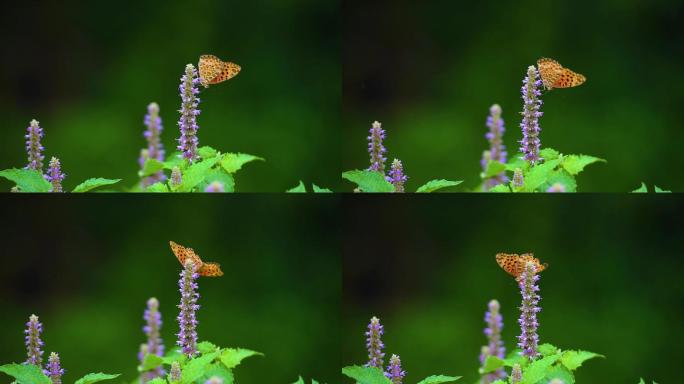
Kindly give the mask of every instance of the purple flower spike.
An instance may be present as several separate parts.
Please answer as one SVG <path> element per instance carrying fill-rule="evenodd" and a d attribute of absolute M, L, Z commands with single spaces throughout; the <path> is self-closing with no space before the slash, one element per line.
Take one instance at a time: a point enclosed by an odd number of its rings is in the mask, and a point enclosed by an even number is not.
<path fill-rule="evenodd" d="M 164 354 L 164 345 L 160 335 L 160 329 L 162 325 L 161 313 L 159 311 L 159 301 L 155 298 L 150 298 L 147 302 L 147 308 L 144 312 L 144 316 L 143 317 L 147 324 L 143 327 L 143 331 L 147 337 L 147 344 L 142 344 L 139 359 L 142 364 L 145 354 L 153 354 L 162 357 Z M 161 366 L 151 371 L 143 373 L 142 378 L 142 382 L 143 384 L 157 377 L 162 377 L 165 373 Z"/>
<path fill-rule="evenodd" d="M 173 361 L 171 365 L 169 377 L 169 382 L 174 383 L 180 382 L 181 378 L 181 372 L 180 365 L 177 361 Z"/>
<path fill-rule="evenodd" d="M 539 125 L 539 119 L 544 113 L 539 111 L 542 103 L 540 99 L 542 82 L 536 69 L 534 66 L 529 66 L 521 90 L 524 103 L 523 113 L 523 119 L 520 125 L 522 129 L 523 137 L 521 141 L 520 151 L 524 154 L 523 159 L 527 160 L 532 166 L 540 161 L 539 152 L 541 143 L 539 137 L 541 129 Z"/>
<path fill-rule="evenodd" d="M 401 362 L 399 356 L 393 354 L 390 359 L 388 367 L 386 373 L 385 371 L 385 376 L 390 379 L 393 384 L 402 384 L 402 381 L 406 373 L 401 368 Z"/>
<path fill-rule="evenodd" d="M 487 356 L 491 355 L 503 359 L 505 358 L 505 349 L 501 337 L 501 331 L 503 327 L 502 317 L 500 313 L 500 303 L 496 300 L 491 300 L 488 305 L 488 310 L 485 315 L 485 321 L 487 325 L 484 332 L 488 340 L 488 345 L 483 347 L 480 357 L 480 363 L 484 365 Z M 482 384 L 488 384 L 506 377 L 506 373 L 503 369 L 499 369 L 483 377 Z"/>
<path fill-rule="evenodd" d="M 43 352 L 41 348 L 45 346 L 40 337 L 42 330 L 42 326 L 37 315 L 32 314 L 26 324 L 27 328 L 25 331 L 25 342 L 27 349 L 27 357 L 26 364 L 31 364 L 42 368 L 42 358 Z"/>
<path fill-rule="evenodd" d="M 179 167 L 176 166 L 172 168 L 171 177 L 171 182 L 172 186 L 178 186 L 181 184 L 182 180 L 182 175 Z"/>
<path fill-rule="evenodd" d="M 198 322 L 196 319 L 196 312 L 200 307 L 197 303 L 199 297 L 197 280 L 199 276 L 197 272 L 197 268 L 191 259 L 187 259 L 183 270 L 180 274 L 179 286 L 181 295 L 181 300 L 178 306 L 180 312 L 177 318 L 180 328 L 177 344 L 182 347 L 183 353 L 190 358 L 197 354 L 197 334 L 196 329 Z"/>
<path fill-rule="evenodd" d="M 513 368 L 512 368 L 510 384 L 518 384 L 522 382 L 522 372 L 521 368 L 519 364 L 514 364 Z"/>
<path fill-rule="evenodd" d="M 215 193 L 220 193 L 225 192 L 225 189 L 224 184 L 218 181 L 211 182 L 213 183 L 208 184 L 204 191 L 204 192 Z"/>
<path fill-rule="evenodd" d="M 552 193 L 561 193 L 566 192 L 566 189 L 564 185 L 560 183 L 554 183 L 554 184 L 550 186 L 547 190 L 547 192 Z"/>
<path fill-rule="evenodd" d="M 522 354 L 530 360 L 534 360 L 539 354 L 537 350 L 538 342 L 538 335 L 537 331 L 538 327 L 537 314 L 541 309 L 538 305 L 540 298 L 539 293 L 539 288 L 537 284 L 539 277 L 534 263 L 528 262 L 524 267 L 523 271 L 519 279 L 519 287 L 521 291 L 522 299 L 522 303 L 520 308 L 521 312 L 519 320 L 519 324 L 521 328 L 521 333 L 518 337 L 518 345 L 522 350 Z"/>
<path fill-rule="evenodd" d="M 384 328 L 377 317 L 372 317 L 368 326 L 368 331 L 365 333 L 367 341 L 366 345 L 369 353 L 368 356 L 370 361 L 365 365 L 368 367 L 376 367 L 382 370 L 384 363 L 383 358 L 385 354 L 381 351 L 384 347 L 381 337 L 384 332 Z"/>
<path fill-rule="evenodd" d="M 386 159 L 384 156 L 386 149 L 383 145 L 383 141 L 385 137 L 385 132 L 381 127 L 381 122 L 375 121 L 372 125 L 369 136 L 367 137 L 368 141 L 368 150 L 370 157 L 370 167 L 367 169 L 371 171 L 376 171 L 384 174 L 385 170 L 385 163 Z"/>
<path fill-rule="evenodd" d="M 142 151 L 139 161 L 141 169 L 147 159 L 155 159 L 161 162 L 164 162 L 165 153 L 160 136 L 163 129 L 162 121 L 159 115 L 159 105 L 153 102 L 148 105 L 148 113 L 145 115 L 144 122 L 147 128 L 144 132 L 144 136 L 146 139 L 148 144 L 147 148 Z M 143 188 L 151 185 L 157 182 L 162 182 L 166 179 L 162 170 L 145 178 L 142 181 Z"/>
<path fill-rule="evenodd" d="M 60 363 L 60 359 L 58 353 L 52 352 L 48 358 L 48 362 L 47 369 L 44 370 L 44 374 L 50 378 L 53 384 L 62 384 L 61 378 L 65 371 L 65 370 L 61 368 Z"/>
<path fill-rule="evenodd" d="M 195 118 L 201 113 L 197 108 L 200 100 L 197 96 L 199 92 L 198 86 L 200 82 L 196 68 L 192 64 L 188 64 L 185 69 L 185 73 L 182 77 L 179 89 L 182 102 L 178 124 L 181 135 L 178 140 L 179 146 L 176 148 L 184 153 L 181 155 L 191 163 L 199 159 L 198 151 L 198 143 L 197 132 L 199 128 Z"/>
<path fill-rule="evenodd" d="M 487 165 L 489 161 L 497 161 L 505 164 L 507 160 L 507 154 L 503 140 L 503 135 L 505 131 L 504 120 L 501 118 L 502 110 L 498 104 L 493 104 L 490 109 L 490 114 L 487 119 L 486 125 L 490 131 L 484 136 L 490 142 L 490 149 L 484 152 L 481 164 L 483 171 L 486 171 Z M 490 189 L 499 184 L 507 183 L 508 179 L 504 172 L 503 172 L 486 180 L 484 185 L 485 191 Z"/>
<path fill-rule="evenodd" d="M 517 188 L 522 188 L 524 185 L 524 180 L 522 170 L 521 168 L 515 168 L 514 172 L 513 181 L 513 186 Z"/>
<path fill-rule="evenodd" d="M 25 169 L 29 169 L 36 170 L 42 173 L 43 171 L 43 164 L 44 156 L 41 154 L 44 149 L 40 142 L 44 135 L 43 130 L 39 125 L 38 120 L 32 119 L 30 125 L 27 129 L 27 134 L 25 135 L 26 141 L 26 148 L 28 156 L 28 163 Z"/>
<path fill-rule="evenodd" d="M 386 178 L 387 181 L 393 184 L 395 188 L 395 192 L 401 193 L 405 192 L 404 188 L 404 184 L 408 178 L 403 172 L 403 166 L 401 161 L 397 159 L 394 159 L 391 165 L 391 168 L 389 174 Z"/>
<path fill-rule="evenodd" d="M 43 177 L 52 184 L 51 192 L 63 192 L 61 183 L 64 179 L 67 176 L 61 172 L 61 165 L 59 159 L 53 156 L 49 164 L 49 168 L 47 174 Z"/>

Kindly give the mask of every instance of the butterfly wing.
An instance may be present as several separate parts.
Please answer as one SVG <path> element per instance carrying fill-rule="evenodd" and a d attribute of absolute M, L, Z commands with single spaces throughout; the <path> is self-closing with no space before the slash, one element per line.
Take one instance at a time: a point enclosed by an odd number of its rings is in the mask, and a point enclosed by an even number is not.
<path fill-rule="evenodd" d="M 223 66 L 223 62 L 217 57 L 213 55 L 201 55 L 198 64 L 199 71 L 200 81 L 205 88 L 221 73 Z"/>
<path fill-rule="evenodd" d="M 201 268 L 198 270 L 199 276 L 214 277 L 218 277 L 223 276 L 223 272 L 220 268 L 220 264 L 212 262 L 208 262 L 203 264 Z"/>
<path fill-rule="evenodd" d="M 518 268 L 518 263 L 519 255 L 515 254 L 497 253 L 496 258 L 497 264 L 505 271 L 511 275 L 516 277 L 519 275 Z"/>
<path fill-rule="evenodd" d="M 170 240 L 170 246 L 172 251 L 178 260 L 182 264 L 180 265 L 185 265 L 186 259 L 191 259 L 195 265 L 201 267 L 203 263 L 199 256 L 195 253 L 193 249 L 184 247 Z"/>
<path fill-rule="evenodd" d="M 220 73 L 215 77 L 209 81 L 209 84 L 217 84 L 228 80 L 234 77 L 241 71 L 241 67 L 235 63 L 229 62 L 223 62 L 222 64 Z"/>
<path fill-rule="evenodd" d="M 547 268 L 548 264 L 544 263 L 544 264 L 541 263 L 537 257 L 536 259 L 532 253 L 529 253 L 521 255 L 520 270 L 521 274 L 527 262 L 531 262 L 535 265 L 536 273 L 542 272 L 543 271 Z"/>
<path fill-rule="evenodd" d="M 582 75 L 572 71 L 566 68 L 563 68 L 560 77 L 554 82 L 553 87 L 556 88 L 565 88 L 574 87 L 578 86 L 582 84 L 586 81 L 586 77 Z"/>
<path fill-rule="evenodd" d="M 561 77 L 564 68 L 556 61 L 552 59 L 548 58 L 541 58 L 537 61 L 537 65 L 539 73 L 545 88 L 549 90 L 555 87 L 555 85 Z"/>

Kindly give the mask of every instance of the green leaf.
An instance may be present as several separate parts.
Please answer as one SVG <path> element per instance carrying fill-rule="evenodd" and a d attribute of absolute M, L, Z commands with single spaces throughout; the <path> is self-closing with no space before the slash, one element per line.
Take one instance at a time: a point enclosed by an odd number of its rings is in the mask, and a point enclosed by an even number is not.
<path fill-rule="evenodd" d="M 504 365 L 507 367 L 512 367 L 516 364 L 520 365 L 521 367 L 525 367 L 529 361 L 528 360 L 528 359 L 523 356 L 522 356 L 520 348 L 515 350 L 511 351 L 508 355 L 506 359 L 504 359 Z"/>
<path fill-rule="evenodd" d="M 93 178 L 91 178 L 86 180 L 74 188 L 72 192 L 77 193 L 87 192 L 99 187 L 110 185 L 112 185 L 117 183 L 122 180 L 120 179 Z"/>
<path fill-rule="evenodd" d="M 585 351 L 576 351 L 571 350 L 567 351 L 564 351 L 562 355 L 561 362 L 565 367 L 572 371 L 576 369 L 581 366 L 583 362 L 590 359 L 599 357 L 604 358 L 604 356 L 596 353 Z"/>
<path fill-rule="evenodd" d="M 480 374 L 484 374 L 492 372 L 504 366 L 504 360 L 494 356 L 489 355 L 486 359 L 484 363 L 483 367 L 480 368 L 479 372 Z"/>
<path fill-rule="evenodd" d="M 211 169 L 218 161 L 220 157 L 215 157 L 197 162 L 189 166 L 182 174 L 181 184 L 177 187 L 179 192 L 190 192 L 208 176 Z"/>
<path fill-rule="evenodd" d="M 174 349 L 170 351 L 163 357 L 163 363 L 166 365 L 170 365 L 174 362 L 177 362 L 182 365 L 187 359 L 186 355 L 184 355 L 181 351 L 177 349 Z"/>
<path fill-rule="evenodd" d="M 219 363 L 212 363 L 205 371 L 204 378 L 199 381 L 203 383 L 207 381 L 212 377 L 218 377 L 222 379 L 224 384 L 232 384 L 234 381 L 234 377 L 232 371 Z"/>
<path fill-rule="evenodd" d="M 549 343 L 545 343 L 540 345 L 539 344 L 538 351 L 542 356 L 548 356 L 553 355 L 559 352 L 560 352 L 558 348 Z"/>
<path fill-rule="evenodd" d="M 432 375 L 428 377 L 427 377 L 419 382 L 417 383 L 420 384 L 438 384 L 455 381 L 461 378 L 461 376 L 456 377 L 452 376 L 438 375 Z"/>
<path fill-rule="evenodd" d="M 52 186 L 39 171 L 24 169 L 8 169 L 0 171 L 0 177 L 3 177 L 15 183 L 21 192 L 49 192 Z"/>
<path fill-rule="evenodd" d="M 0 366 L 0 371 L 10 376 L 14 377 L 18 384 L 52 384 L 51 380 L 44 374 L 40 368 L 34 365 L 28 365 L 12 363 L 13 364 L 7 364 Z"/>
<path fill-rule="evenodd" d="M 288 193 L 306 193 L 306 191 L 304 183 L 300 180 L 298 185 L 286 191 Z"/>
<path fill-rule="evenodd" d="M 481 178 L 485 179 L 488 178 L 499 175 L 500 173 L 505 171 L 506 169 L 506 164 L 496 161 L 489 161 L 487 164 L 486 170 L 485 171 L 481 173 Z"/>
<path fill-rule="evenodd" d="M 217 357 L 218 353 L 215 352 L 207 354 L 191 359 L 183 366 L 181 374 L 181 384 L 188 384 L 192 383 L 196 380 L 204 375 L 204 372 L 208 365 Z"/>
<path fill-rule="evenodd" d="M 505 384 L 509 383 L 500 379 L 498 380 L 497 380 L 491 384 Z M 479 384 L 479 382 L 477 383 Z"/>
<path fill-rule="evenodd" d="M 114 374 L 94 373 L 90 373 L 77 380 L 74 384 L 90 384 L 102 381 L 109 380 L 117 378 L 121 374 Z"/>
<path fill-rule="evenodd" d="M 235 191 L 235 181 L 232 175 L 228 173 L 224 170 L 220 168 L 213 168 L 207 172 L 205 179 L 199 184 L 199 190 L 202 191 L 210 184 L 213 182 L 219 182 L 223 185 L 225 193 L 231 193 Z"/>
<path fill-rule="evenodd" d="M 152 380 L 147 382 L 147 384 L 165 384 L 167 383 L 165 379 L 158 377 L 153 379 Z"/>
<path fill-rule="evenodd" d="M 343 178 L 350 181 L 358 185 L 359 189 L 363 192 L 382 192 L 386 193 L 395 191 L 394 186 L 386 180 L 384 175 L 379 172 L 364 170 L 354 170 L 341 173 Z"/>
<path fill-rule="evenodd" d="M 214 157 L 218 154 L 217 150 L 209 146 L 203 146 L 198 149 L 198 153 L 202 160 Z"/>
<path fill-rule="evenodd" d="M 294 383 L 292 384 L 305 384 L 305 383 L 301 376 L 299 376 L 298 380 Z"/>
<path fill-rule="evenodd" d="M 549 382 L 554 379 L 559 379 L 565 384 L 575 384 L 575 379 L 573 374 L 563 366 L 553 366 L 548 372 L 545 378 L 545 383 L 547 379 Z"/>
<path fill-rule="evenodd" d="M 349 367 L 343 367 L 342 372 L 343 374 L 355 380 L 359 384 L 393 384 L 384 374 L 379 368 L 375 367 L 347 366 Z"/>
<path fill-rule="evenodd" d="M 647 193 L 647 188 L 646 184 L 642 182 L 640 187 L 639 188 L 632 191 L 632 193 Z"/>
<path fill-rule="evenodd" d="M 313 192 L 316 193 L 332 193 L 332 190 L 326 188 L 322 188 L 312 183 Z"/>
<path fill-rule="evenodd" d="M 512 157 L 506 165 L 506 171 L 510 171 L 513 172 L 516 168 L 520 168 L 523 172 L 527 171 L 529 168 L 529 163 L 525 160 L 523 158 L 524 155 L 521 153 L 519 153 Z"/>
<path fill-rule="evenodd" d="M 147 158 L 143 166 L 142 170 L 140 170 L 138 174 L 140 177 L 144 177 L 149 176 L 158 172 L 164 169 L 164 163 L 156 159 Z"/>
<path fill-rule="evenodd" d="M 212 343 L 208 341 L 202 341 L 197 344 L 197 349 L 201 354 L 205 354 L 217 351 L 218 347 Z"/>
<path fill-rule="evenodd" d="M 187 160 L 182 157 L 182 152 L 176 151 L 167 157 L 165 162 L 163 163 L 165 169 L 171 170 L 176 166 L 180 168 L 180 169 L 184 169 L 188 164 Z"/>
<path fill-rule="evenodd" d="M 319 384 L 315 379 L 311 379 L 311 384 Z"/>
<path fill-rule="evenodd" d="M 524 176 L 524 184 L 523 191 L 528 192 L 533 192 L 546 183 L 548 179 L 561 160 L 559 159 L 554 159 L 534 166 L 530 168 L 528 172 Z"/>
<path fill-rule="evenodd" d="M 263 356 L 262 353 L 246 349 L 236 348 L 229 348 L 222 351 L 220 358 L 221 362 L 229 369 L 233 368 L 240 364 L 243 359 L 253 356 Z"/>
<path fill-rule="evenodd" d="M 146 354 L 144 357 L 143 362 L 140 368 L 140 371 L 148 371 L 154 369 L 163 364 L 163 358 L 155 354 Z"/>
<path fill-rule="evenodd" d="M 436 179 L 428 182 L 423 185 L 417 189 L 416 193 L 430 193 L 444 188 L 456 186 L 462 183 L 462 181 L 453 181 L 441 179 Z"/>
<path fill-rule="evenodd" d="M 564 170 L 553 170 L 550 174 L 545 184 L 541 186 L 541 190 L 545 192 L 552 186 L 556 184 L 561 184 L 566 192 L 576 192 L 577 188 L 577 184 L 574 177 L 572 176 Z"/>
<path fill-rule="evenodd" d="M 145 192 L 159 192 L 157 193 L 164 192 L 169 192 L 169 190 L 167 184 L 161 182 L 157 182 L 149 186 L 145 189 Z"/>
<path fill-rule="evenodd" d="M 535 384 L 539 381 L 545 377 L 549 369 L 561 356 L 560 354 L 556 354 L 539 359 L 534 361 L 525 369 L 523 373 L 522 384 Z"/>
<path fill-rule="evenodd" d="M 659 186 L 654 186 L 655 192 L 656 193 L 671 193 L 671 191 L 669 190 L 664 190 L 658 187 Z"/>
<path fill-rule="evenodd" d="M 221 161 L 221 165 L 226 171 L 230 173 L 234 173 L 241 169 L 244 164 L 254 161 L 266 161 L 263 158 L 256 156 L 248 154 L 238 153 L 225 153 Z"/>
<path fill-rule="evenodd" d="M 487 192 L 503 193 L 507 193 L 511 192 L 511 190 L 509 186 L 505 184 L 499 184 L 488 190 L 490 191 Z"/>
<path fill-rule="evenodd" d="M 550 148 L 543 148 L 545 149 L 541 149 L 539 153 L 541 158 L 542 158 L 546 161 L 554 160 L 560 157 L 561 155 L 557 150 Z"/>
<path fill-rule="evenodd" d="M 585 155 L 568 155 L 563 158 L 561 166 L 572 175 L 576 175 L 583 171 L 583 170 L 587 165 L 598 162 L 606 162 L 606 160 L 599 158 L 591 156 Z"/>

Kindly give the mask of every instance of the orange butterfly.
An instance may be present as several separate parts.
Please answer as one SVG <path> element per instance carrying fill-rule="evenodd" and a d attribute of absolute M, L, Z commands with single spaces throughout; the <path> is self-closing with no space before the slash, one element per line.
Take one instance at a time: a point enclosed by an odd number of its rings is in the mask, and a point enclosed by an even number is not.
<path fill-rule="evenodd" d="M 532 262 L 535 266 L 537 273 L 544 271 L 549 266 L 545 263 L 541 265 L 540 261 L 531 253 L 526 253 L 521 255 L 515 254 L 497 253 L 496 258 L 497 264 L 504 270 L 518 280 L 524 270 L 525 266 L 528 262 Z"/>
<path fill-rule="evenodd" d="M 193 249 L 184 247 L 170 240 L 170 246 L 172 251 L 177 258 L 181 265 L 185 265 L 186 260 L 190 258 L 197 267 L 197 271 L 200 276 L 215 277 L 223 276 L 223 274 L 218 263 L 208 262 L 203 262 Z"/>
<path fill-rule="evenodd" d="M 586 77 L 582 75 L 565 68 L 555 60 L 548 58 L 540 58 L 537 62 L 538 69 L 545 88 L 548 90 L 555 88 L 565 88 L 578 86 L 582 84 L 586 81 Z"/>
<path fill-rule="evenodd" d="M 235 77 L 241 70 L 240 66 L 231 62 L 225 62 L 213 55 L 201 55 L 198 64 L 200 80 L 201 84 L 206 88 L 211 84 L 217 84 Z"/>

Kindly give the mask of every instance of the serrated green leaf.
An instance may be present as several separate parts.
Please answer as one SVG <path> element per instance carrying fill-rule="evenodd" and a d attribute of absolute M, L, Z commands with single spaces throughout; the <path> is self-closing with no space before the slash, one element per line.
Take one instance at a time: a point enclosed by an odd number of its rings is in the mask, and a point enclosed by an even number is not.
<path fill-rule="evenodd" d="M 294 187 L 287 190 L 286 193 L 306 193 L 306 189 L 304 183 L 300 180 L 298 185 Z"/>
<path fill-rule="evenodd" d="M 642 182 L 640 187 L 632 191 L 632 193 L 648 193 L 646 184 Z"/>
<path fill-rule="evenodd" d="M 548 356 L 553 355 L 559 352 L 558 348 L 549 343 L 545 343 L 540 345 L 539 344 L 538 351 L 542 356 Z"/>
<path fill-rule="evenodd" d="M 90 373 L 77 380 L 74 384 L 90 384 L 102 381 L 109 380 L 117 378 L 121 374 L 116 374 L 94 373 Z"/>
<path fill-rule="evenodd" d="M 201 354 L 205 354 L 217 351 L 218 347 L 214 344 L 208 341 L 202 341 L 197 344 L 197 349 Z"/>
<path fill-rule="evenodd" d="M 645 384 L 644 380 L 642 379 L 644 378 L 640 378 L 640 382 L 637 384 Z"/>
<path fill-rule="evenodd" d="M 211 169 L 218 161 L 220 157 L 213 157 L 193 164 L 186 168 L 182 175 L 181 183 L 178 187 L 177 192 L 190 192 L 208 176 Z"/>
<path fill-rule="evenodd" d="M 158 172 L 164 169 L 164 163 L 156 159 L 147 158 L 143 166 L 142 170 L 140 170 L 138 174 L 140 177 L 144 177 L 149 176 Z"/>
<path fill-rule="evenodd" d="M 166 365 L 170 365 L 174 362 L 177 362 L 182 365 L 187 359 L 187 356 L 183 354 L 180 350 L 176 349 L 174 349 L 170 351 L 163 357 L 163 363 Z"/>
<path fill-rule="evenodd" d="M 536 191 L 539 187 L 545 184 L 552 173 L 562 160 L 560 159 L 554 159 L 534 166 L 530 168 L 528 172 L 524 176 L 524 184 L 523 191 L 528 192 L 532 192 Z"/>
<path fill-rule="evenodd" d="M 503 193 L 507 193 L 511 192 L 511 190 L 509 186 L 505 184 L 499 184 L 489 189 L 488 192 Z"/>
<path fill-rule="evenodd" d="M 212 377 L 217 377 L 222 379 L 224 384 L 232 384 L 234 381 L 234 377 L 232 371 L 219 363 L 212 363 L 205 371 L 204 377 L 200 382 L 204 383 Z"/>
<path fill-rule="evenodd" d="M 395 190 L 394 186 L 386 180 L 384 175 L 379 172 L 364 170 L 354 170 L 350 171 L 342 172 L 342 178 L 350 181 L 356 184 L 362 192 L 371 192 L 385 193 L 394 192 Z"/>
<path fill-rule="evenodd" d="M 557 184 L 562 185 L 565 192 L 576 192 L 577 188 L 577 183 L 573 176 L 561 169 L 552 171 L 544 185 L 542 185 L 540 189 L 545 192 L 548 192 L 548 189 Z"/>
<path fill-rule="evenodd" d="M 462 183 L 462 181 L 453 181 L 441 179 L 436 179 L 428 182 L 423 185 L 416 190 L 417 193 L 430 193 L 444 188 L 456 186 Z"/>
<path fill-rule="evenodd" d="M 568 370 L 565 367 L 556 365 L 552 367 L 544 378 L 545 382 L 549 382 L 554 379 L 559 379 L 565 384 L 574 384 L 575 380 L 574 375 Z"/>
<path fill-rule="evenodd" d="M 147 384 L 165 384 L 167 383 L 165 379 L 158 377 L 153 379 L 152 380 L 147 382 Z"/>
<path fill-rule="evenodd" d="M 484 363 L 483 367 L 480 368 L 480 374 L 484 374 L 492 372 L 503 367 L 504 365 L 504 360 L 494 356 L 489 355 L 486 359 Z"/>
<path fill-rule="evenodd" d="M 658 187 L 659 186 L 654 186 L 655 193 L 671 193 L 671 191 L 669 190 L 664 190 Z"/>
<path fill-rule="evenodd" d="M 522 157 L 525 156 L 521 153 L 518 153 L 510 159 L 508 163 L 506 165 L 506 171 L 511 171 L 511 172 L 515 171 L 516 168 L 520 168 L 523 172 L 526 172 L 529 168 L 529 163 Z"/>
<path fill-rule="evenodd" d="M 231 193 L 235 191 L 235 181 L 232 175 L 228 173 L 224 170 L 220 168 L 213 168 L 207 172 L 205 179 L 200 183 L 198 187 L 200 191 L 204 191 L 208 185 L 214 182 L 218 182 L 222 184 L 225 192 L 227 193 Z"/>
<path fill-rule="evenodd" d="M 332 193 L 332 190 L 326 188 L 322 188 L 312 183 L 313 192 L 316 193 Z"/>
<path fill-rule="evenodd" d="M 486 179 L 498 175 L 506 170 L 506 164 L 496 161 L 489 161 L 487 164 L 486 169 L 485 171 L 481 173 L 481 178 Z"/>
<path fill-rule="evenodd" d="M 448 382 L 452 382 L 460 379 L 462 377 L 460 376 L 456 377 L 452 376 L 438 375 L 432 375 L 428 377 L 427 377 L 419 382 L 417 383 L 420 384 L 439 384 Z"/>
<path fill-rule="evenodd" d="M 40 368 L 34 365 L 28 365 L 12 363 L 13 364 L 7 364 L 0 366 L 0 371 L 14 378 L 18 384 L 51 384 L 52 382 L 42 371 Z"/>
<path fill-rule="evenodd" d="M 216 351 L 212 353 L 206 354 L 189 360 L 183 367 L 181 373 L 181 384 L 190 384 L 199 378 L 203 376 L 205 370 L 212 361 L 216 358 L 218 354 Z"/>
<path fill-rule="evenodd" d="M 347 376 L 355 380 L 359 384 L 393 384 L 384 374 L 378 367 L 374 367 L 348 366 L 343 368 L 342 369 L 342 373 Z"/>
<path fill-rule="evenodd" d="M 178 166 L 181 170 L 185 168 L 188 164 L 187 160 L 182 157 L 182 152 L 177 151 L 171 154 L 172 155 L 167 156 L 166 161 L 163 162 L 165 169 L 171 170 L 175 167 Z"/>
<path fill-rule="evenodd" d="M 568 155 L 563 157 L 563 160 L 560 166 L 572 175 L 576 175 L 583 171 L 586 166 L 598 162 L 606 162 L 606 160 L 599 158 L 591 156 L 585 155 Z"/>
<path fill-rule="evenodd" d="M 146 354 L 140 367 L 140 371 L 148 371 L 154 369 L 163 364 L 163 358 L 157 355 L 153 354 Z"/>
<path fill-rule="evenodd" d="M 297 381 L 292 384 L 305 384 L 305 383 L 301 376 L 299 376 Z"/>
<path fill-rule="evenodd" d="M 585 351 L 576 351 L 570 350 L 568 351 L 564 351 L 561 358 L 561 363 L 570 370 L 572 371 L 576 369 L 581 366 L 583 362 L 590 359 L 599 357 L 604 358 L 604 356 L 596 353 Z"/>
<path fill-rule="evenodd" d="M 221 165 L 226 171 L 230 173 L 234 173 L 241 169 L 244 164 L 254 161 L 266 161 L 262 158 L 257 156 L 241 153 L 225 153 L 221 161 Z"/>
<path fill-rule="evenodd" d="M 560 354 L 556 354 L 538 359 L 530 363 L 530 365 L 524 370 L 522 380 L 522 384 L 535 384 L 546 376 L 550 367 L 562 356 Z"/>
<path fill-rule="evenodd" d="M 0 171 L 0 177 L 3 177 L 15 183 L 21 192 L 48 192 L 51 190 L 52 186 L 39 171 L 24 169 L 18 169 L 14 168 Z"/>
<path fill-rule="evenodd" d="M 145 192 L 154 192 L 158 193 L 169 192 L 169 189 L 166 183 L 158 182 L 148 186 L 145 190 Z"/>
<path fill-rule="evenodd" d="M 209 146 L 203 146 L 198 149 L 198 153 L 201 159 L 206 159 L 214 157 L 218 154 L 217 150 Z"/>
<path fill-rule="evenodd" d="M 315 379 L 311 379 L 311 384 L 319 384 Z"/>
<path fill-rule="evenodd" d="M 246 349 L 236 348 L 229 348 L 222 351 L 220 358 L 221 362 L 228 368 L 231 369 L 235 367 L 240 364 L 243 359 L 253 356 L 263 356 L 262 353 Z"/>
<path fill-rule="evenodd" d="M 93 178 L 91 178 L 86 180 L 74 188 L 75 189 L 71 192 L 78 193 L 88 192 L 92 190 L 103 186 L 112 185 L 117 183 L 122 180 L 120 179 Z"/>
<path fill-rule="evenodd" d="M 541 149 L 539 153 L 541 158 L 542 158 L 546 161 L 554 160 L 560 157 L 561 155 L 558 151 L 552 148 L 543 148 L 545 149 Z"/>

